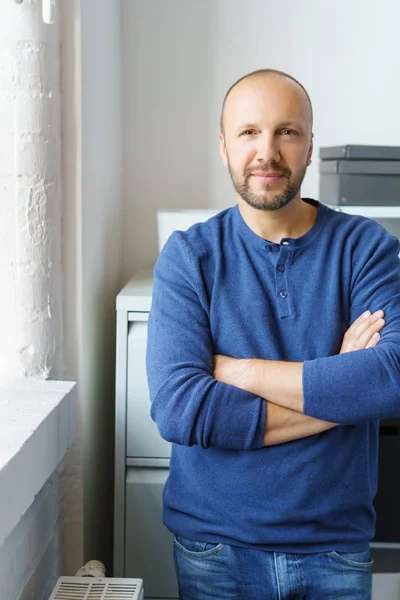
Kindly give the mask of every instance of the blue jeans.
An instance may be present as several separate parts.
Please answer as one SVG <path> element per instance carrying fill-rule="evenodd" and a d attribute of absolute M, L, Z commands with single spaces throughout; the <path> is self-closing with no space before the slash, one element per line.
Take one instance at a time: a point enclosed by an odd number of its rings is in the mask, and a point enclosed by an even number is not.
<path fill-rule="evenodd" d="M 332 551 L 316 553 L 296 554 L 248 549 L 222 544 L 191 541 L 175 535 L 174 544 L 174 555 L 181 600 L 359 600 L 371 600 L 371 572 L 372 562 L 369 551 L 346 553 Z"/>

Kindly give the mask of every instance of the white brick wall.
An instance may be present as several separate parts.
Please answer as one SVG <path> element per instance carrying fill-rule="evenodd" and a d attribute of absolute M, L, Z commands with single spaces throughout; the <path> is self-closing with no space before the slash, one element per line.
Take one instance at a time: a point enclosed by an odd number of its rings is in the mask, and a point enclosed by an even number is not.
<path fill-rule="evenodd" d="M 20 5 L 9 0 L 0 2 L 0 277 L 2 292 L 0 299 L 0 382 L 14 377 L 62 378 L 61 261 L 61 174 L 60 59 L 59 24 L 44 25 L 41 15 L 41 0 L 26 0 Z"/>
<path fill-rule="evenodd" d="M 45 25 L 42 20 L 40 0 L 25 0 L 21 5 L 8 0 L 1 0 L 0 5 L 0 286 L 0 385 L 14 378 L 60 379 L 63 375 L 62 343 L 61 236 L 61 183 L 60 52 L 58 14 L 55 25 Z M 65 415 L 66 403 L 53 410 L 39 427 L 42 403 L 29 410 L 24 398 L 10 392 L 8 409 L 6 400 L 0 405 L 0 600 L 47 600 L 50 589 L 61 572 L 62 549 L 60 519 L 62 491 L 61 474 L 57 473 L 44 485 L 71 442 L 69 438 L 69 415 Z M 37 384 L 32 381 L 32 388 L 27 388 L 27 402 L 37 399 L 32 391 Z M 18 451 L 18 445 L 25 434 L 25 442 Z M 29 428 L 35 433 L 26 439 Z"/>

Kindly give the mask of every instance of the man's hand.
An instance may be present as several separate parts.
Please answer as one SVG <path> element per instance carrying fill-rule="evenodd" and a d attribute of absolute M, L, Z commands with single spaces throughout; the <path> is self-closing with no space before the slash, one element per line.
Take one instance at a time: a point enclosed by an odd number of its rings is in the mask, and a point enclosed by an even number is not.
<path fill-rule="evenodd" d="M 269 401 L 266 394 L 259 394 L 266 400 L 267 408 L 267 422 L 264 434 L 264 446 L 272 446 L 317 434 L 336 427 L 338 423 L 330 423 L 304 415 L 301 411 Z M 214 378 L 224 382 L 246 390 L 256 392 L 253 388 L 254 380 L 262 378 L 262 369 L 257 369 L 257 365 L 262 364 L 264 361 L 230 358 L 229 356 L 215 355 L 214 360 Z M 370 311 L 365 311 L 346 331 L 340 351 L 341 354 L 367 348 L 373 348 L 379 341 L 380 337 L 379 333 L 385 324 L 383 311 L 377 311 L 372 316 Z"/>
<path fill-rule="evenodd" d="M 343 339 L 342 345 L 340 350 L 340 354 L 363 349 L 375 347 L 379 341 L 380 337 L 379 331 L 381 331 L 385 324 L 384 318 L 384 313 L 381 309 L 372 314 L 369 310 L 365 312 L 359 317 L 358 317 L 346 332 Z"/>
<path fill-rule="evenodd" d="M 220 355 L 214 355 L 214 378 L 220 381 L 258 394 L 266 400 L 267 408 L 267 422 L 264 437 L 264 446 L 274 445 L 324 432 L 339 424 L 319 420 L 305 415 L 300 410 L 277 404 L 267 400 L 269 387 L 267 378 L 266 393 L 253 387 L 255 382 L 264 380 L 263 370 L 256 367 L 274 361 L 265 361 L 250 359 L 237 359 Z M 372 316 L 370 311 L 365 311 L 351 326 L 345 334 L 340 352 L 343 353 L 375 347 L 380 339 L 379 331 L 384 327 L 383 311 L 377 311 Z"/>
<path fill-rule="evenodd" d="M 214 379 L 247 390 L 247 384 L 250 382 L 253 375 L 252 369 L 253 359 L 238 359 L 222 355 L 214 355 L 214 374 L 213 372 Z"/>
<path fill-rule="evenodd" d="M 379 341 L 380 337 L 379 333 L 385 325 L 384 313 L 381 309 L 372 314 L 368 311 L 364 312 L 361 316 L 357 318 L 347 331 L 344 336 L 340 351 L 340 354 L 363 349 L 375 347 Z M 214 355 L 214 378 L 222 382 L 247 390 L 255 374 L 256 365 L 254 359 L 238 359 L 221 355 Z"/>
<path fill-rule="evenodd" d="M 225 356 L 217 355 L 214 358 L 214 378 L 222 382 L 235 386 L 259 396 L 276 404 L 303 413 L 304 405 L 302 379 L 303 363 L 260 359 L 237 359 Z M 370 311 L 365 311 L 351 326 L 344 337 L 340 353 L 346 353 L 356 350 L 361 350 L 375 347 L 379 340 L 376 336 L 385 324 L 383 317 L 383 311 L 376 311 L 372 316 Z"/>

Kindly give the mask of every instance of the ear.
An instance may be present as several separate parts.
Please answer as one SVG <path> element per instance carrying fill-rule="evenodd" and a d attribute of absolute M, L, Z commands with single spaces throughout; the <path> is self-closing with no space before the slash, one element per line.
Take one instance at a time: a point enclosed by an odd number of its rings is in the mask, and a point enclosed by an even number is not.
<path fill-rule="evenodd" d="M 310 165 L 312 161 L 313 149 L 313 139 L 314 135 L 312 132 L 311 136 L 311 140 L 310 145 L 308 152 L 307 159 L 307 166 L 309 166 Z"/>
<path fill-rule="evenodd" d="M 224 137 L 222 133 L 220 133 L 219 136 L 219 141 L 220 139 L 219 145 L 219 149 L 222 160 L 225 167 L 228 167 L 228 162 L 226 148 Z"/>

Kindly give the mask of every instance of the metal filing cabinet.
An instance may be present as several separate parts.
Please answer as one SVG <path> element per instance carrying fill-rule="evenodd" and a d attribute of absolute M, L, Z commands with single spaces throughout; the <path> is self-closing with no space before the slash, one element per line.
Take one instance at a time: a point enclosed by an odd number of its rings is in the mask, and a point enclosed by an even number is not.
<path fill-rule="evenodd" d="M 151 272 L 143 272 L 136 275 L 124 288 L 117 297 L 116 413 L 115 483 L 114 538 L 114 577 L 139 577 L 143 579 L 146 597 L 159 600 L 179 599 L 173 563 L 173 536 L 162 523 L 162 492 L 168 474 L 171 445 L 163 440 L 150 416 L 150 404 L 145 365 L 148 315 L 151 303 L 152 281 Z"/>

